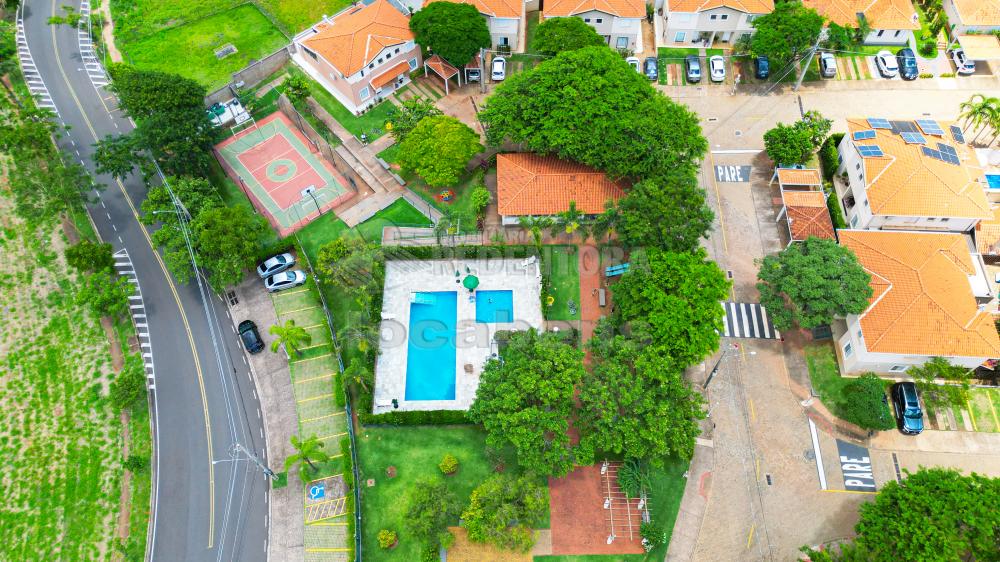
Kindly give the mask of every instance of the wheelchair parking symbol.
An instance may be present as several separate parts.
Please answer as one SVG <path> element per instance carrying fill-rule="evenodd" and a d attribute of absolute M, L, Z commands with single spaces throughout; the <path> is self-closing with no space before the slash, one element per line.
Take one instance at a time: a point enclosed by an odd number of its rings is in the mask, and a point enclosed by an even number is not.
<path fill-rule="evenodd" d="M 325 484 L 318 484 L 316 485 L 310 486 L 308 493 L 311 500 L 316 500 L 324 498 L 325 494 Z"/>

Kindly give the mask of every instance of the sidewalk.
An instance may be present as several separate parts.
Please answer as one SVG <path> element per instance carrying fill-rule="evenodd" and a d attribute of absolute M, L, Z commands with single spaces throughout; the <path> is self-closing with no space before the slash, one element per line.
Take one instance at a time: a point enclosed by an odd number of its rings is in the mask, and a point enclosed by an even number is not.
<path fill-rule="evenodd" d="M 686 562 L 693 559 L 706 509 L 711 488 L 715 458 L 714 443 L 711 438 L 711 420 L 702 420 L 702 437 L 697 438 L 693 457 L 687 473 L 687 482 L 672 532 L 665 561 L 670 562 Z"/>

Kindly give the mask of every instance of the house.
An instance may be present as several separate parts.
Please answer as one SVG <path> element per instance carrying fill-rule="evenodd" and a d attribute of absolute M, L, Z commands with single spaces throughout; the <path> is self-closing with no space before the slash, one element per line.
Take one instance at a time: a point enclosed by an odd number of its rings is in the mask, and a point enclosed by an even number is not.
<path fill-rule="evenodd" d="M 847 315 L 846 331 L 838 337 L 837 354 L 844 373 L 856 373 L 868 371 L 899 374 L 936 356 L 944 357 L 954 364 L 973 369 L 988 360 L 1000 357 L 1000 340 L 991 314 L 980 307 L 993 299 L 983 263 L 968 235 L 951 233 L 840 230 L 840 244 L 851 249 L 871 278 L 872 295 L 869 307 L 859 315 Z"/>
<path fill-rule="evenodd" d="M 753 21 L 758 17 L 772 12 L 774 8 L 774 0 L 664 0 L 663 11 L 663 30 L 660 42 L 686 44 L 706 41 L 711 45 L 717 40 L 724 43 L 734 43 L 740 39 L 747 38 L 754 32 Z"/>
<path fill-rule="evenodd" d="M 637 53 L 643 51 L 641 22 L 646 16 L 646 4 L 644 0 L 547 0 L 542 3 L 541 21 L 556 17 L 579 17 L 607 41 L 608 45 L 616 49 L 626 49 Z"/>
<path fill-rule="evenodd" d="M 603 213 L 607 200 L 616 201 L 624 196 L 625 183 L 612 181 L 603 173 L 581 164 L 560 159 L 553 156 L 546 156 L 530 153 L 502 153 L 497 155 L 497 206 L 504 225 L 518 225 L 522 216 L 549 216 L 568 210 L 570 202 L 574 202 L 578 210 L 586 215 L 595 216 Z"/>
<path fill-rule="evenodd" d="M 957 36 L 972 33 L 989 33 L 1000 30 L 1000 0 L 943 0 L 942 6 L 950 26 L 949 31 L 953 38 Z"/>
<path fill-rule="evenodd" d="M 526 36 L 522 31 L 526 29 L 525 12 L 525 5 L 523 0 L 425 0 L 423 7 L 435 1 L 448 1 L 473 5 L 485 19 L 492 38 L 493 48 L 502 50 L 506 48 L 516 52 L 524 52 Z"/>
<path fill-rule="evenodd" d="M 295 51 L 292 58 L 302 69 L 323 86 L 348 109 L 356 114 L 381 101 L 389 94 L 410 82 L 409 74 L 421 65 L 420 47 L 415 44 L 413 35 L 409 28 L 409 18 L 387 0 L 376 0 L 368 5 L 360 4 L 349 8 L 332 17 L 325 17 L 322 21 L 299 34 L 293 40 Z"/>
<path fill-rule="evenodd" d="M 993 216 L 977 224 L 973 233 L 974 239 L 976 243 L 977 250 L 987 264 L 1000 264 L 1000 207 L 994 207 L 992 211 Z"/>
<path fill-rule="evenodd" d="M 863 42 L 869 44 L 906 45 L 912 36 L 912 31 L 920 29 L 919 17 L 910 0 L 802 0 L 805 6 L 814 9 L 830 21 L 839 25 L 859 29 L 862 18 L 867 24 L 869 31 Z"/>
<path fill-rule="evenodd" d="M 778 168 L 774 176 L 778 180 L 782 201 L 782 208 L 777 217 L 776 221 L 785 220 L 789 231 L 789 244 L 812 237 L 835 240 L 834 228 L 827 204 L 827 197 L 822 189 L 821 175 L 817 169 L 800 169 Z"/>
<path fill-rule="evenodd" d="M 961 127 L 949 122 L 921 119 L 916 121 L 875 118 L 852 118 L 847 120 L 848 132 L 839 145 L 839 165 L 833 182 L 847 222 L 854 229 L 892 229 L 967 232 L 973 229 L 979 221 L 993 216 L 985 191 L 985 177 L 976 156 L 966 143 Z"/>

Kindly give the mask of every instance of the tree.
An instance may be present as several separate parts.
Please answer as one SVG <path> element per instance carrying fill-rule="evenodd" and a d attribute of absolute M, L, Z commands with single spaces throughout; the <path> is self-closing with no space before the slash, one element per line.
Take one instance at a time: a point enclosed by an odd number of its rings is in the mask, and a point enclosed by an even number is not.
<path fill-rule="evenodd" d="M 591 46 L 607 46 L 605 39 L 598 35 L 594 28 L 579 18 L 571 17 L 547 19 L 536 28 L 532 48 L 536 53 L 553 56 L 561 52 L 573 50 Z"/>
<path fill-rule="evenodd" d="M 284 92 L 287 98 L 294 104 L 303 101 L 310 95 L 309 84 L 307 80 L 302 76 L 298 75 L 291 75 L 283 82 Z"/>
<path fill-rule="evenodd" d="M 146 381 L 145 368 L 141 356 L 130 354 L 125 357 L 124 365 L 121 372 L 116 375 L 109 388 L 109 396 L 112 407 L 117 413 L 128 409 L 145 395 L 146 389 Z"/>
<path fill-rule="evenodd" d="M 818 148 L 826 139 L 832 126 L 832 120 L 826 118 L 817 110 L 808 110 L 804 115 L 802 119 L 796 123 L 796 126 L 807 131 L 814 149 Z"/>
<path fill-rule="evenodd" d="M 830 323 L 835 317 L 862 313 L 868 306 L 872 291 L 870 284 L 871 277 L 862 267 L 851 249 L 838 245 L 835 241 L 811 237 L 804 241 L 794 243 L 778 254 L 765 257 L 760 263 L 757 288 L 760 292 L 760 300 L 777 330 L 789 330 L 794 324 L 806 330 Z"/>
<path fill-rule="evenodd" d="M 129 454 L 123 463 L 123 468 L 133 473 L 145 472 L 149 465 L 149 458 L 139 455 L 133 454 Z"/>
<path fill-rule="evenodd" d="M 975 94 L 959 105 L 961 111 L 959 116 L 965 123 L 963 128 L 963 132 L 967 131 L 971 125 L 973 131 L 977 130 L 985 125 L 992 125 L 996 120 L 996 116 L 1000 111 L 1000 99 L 993 97 L 988 97 L 982 94 Z"/>
<path fill-rule="evenodd" d="M 403 169 L 417 173 L 431 186 L 440 187 L 455 185 L 472 157 L 483 150 L 478 134 L 455 117 L 440 115 L 423 118 L 404 139 L 400 144 L 398 162 Z M 430 6 L 448 3 L 438 2 Z"/>
<path fill-rule="evenodd" d="M 750 52 L 755 56 L 767 56 L 775 67 L 780 67 L 800 57 L 814 45 L 821 32 L 825 19 L 813 9 L 806 7 L 799 2 L 776 2 L 773 12 L 756 18 L 752 24 L 756 30 L 751 39 Z"/>
<path fill-rule="evenodd" d="M 605 202 L 605 208 L 603 212 L 595 218 L 592 227 L 592 233 L 595 239 L 599 239 L 607 235 L 609 242 L 613 234 L 617 232 L 623 221 L 624 217 L 618 204 L 613 201 L 609 200 Z"/>
<path fill-rule="evenodd" d="M 808 129 L 794 125 L 786 125 L 780 122 L 776 126 L 765 133 L 764 138 L 765 150 L 775 165 L 803 164 L 808 160 L 814 148 L 810 132 Z"/>
<path fill-rule="evenodd" d="M 148 225 L 161 223 L 160 227 L 151 236 L 153 243 L 163 248 L 164 262 L 175 278 L 183 284 L 192 279 L 193 273 L 190 257 L 177 214 L 177 210 L 166 186 L 160 185 L 149 189 L 146 199 L 141 204 L 142 215 L 141 220 Z M 222 201 L 215 189 L 207 180 L 199 178 L 182 178 L 170 177 L 167 181 L 176 197 L 191 216 L 196 216 L 205 210 L 223 205 Z M 194 233 L 188 231 L 193 243 Z"/>
<path fill-rule="evenodd" d="M 502 549 L 526 552 L 534 545 L 533 528 L 541 525 L 547 515 L 549 501 L 547 488 L 528 476 L 515 477 L 507 474 L 494 474 L 473 490 L 468 507 L 462 512 L 462 524 L 467 529 L 469 539 L 474 542 L 490 543 Z"/>
<path fill-rule="evenodd" d="M 714 214 L 705 202 L 705 191 L 698 186 L 697 176 L 684 170 L 673 170 L 659 177 L 648 179 L 635 184 L 619 202 L 620 223 L 617 230 L 623 243 L 633 246 L 648 246 L 676 252 L 687 252 L 697 249 L 702 239 L 707 237 L 714 220 Z"/>
<path fill-rule="evenodd" d="M 114 265 L 113 251 L 111 243 L 97 243 L 86 240 L 81 241 L 67 248 L 64 253 L 68 265 L 82 272 L 91 272 L 111 270 Z"/>
<path fill-rule="evenodd" d="M 884 381 L 871 372 L 849 382 L 844 388 L 845 402 L 842 418 L 865 429 L 874 430 L 887 430 L 895 428 L 895 422 L 886 400 Z"/>
<path fill-rule="evenodd" d="M 410 29 L 414 33 L 416 43 L 434 53 L 439 55 L 454 66 L 460 68 L 470 62 L 480 49 L 491 47 L 491 36 L 485 20 L 473 5 L 439 1 L 426 6 L 410 16 Z"/>
<path fill-rule="evenodd" d="M 551 216 L 519 216 L 519 225 L 532 234 L 535 246 L 540 248 L 542 244 L 542 238 L 544 229 L 551 227 L 554 222 Z"/>
<path fill-rule="evenodd" d="M 454 538 L 446 528 L 450 525 L 456 523 L 461 512 L 461 502 L 454 492 L 450 490 L 445 482 L 438 480 L 419 480 L 409 488 L 406 498 L 405 526 L 412 536 L 437 550 L 439 546 L 449 547 Z"/>
<path fill-rule="evenodd" d="M 696 171 L 697 161 L 706 153 L 707 143 L 702 135 L 697 115 L 652 88 L 646 78 L 633 70 L 617 53 L 605 47 L 588 47 L 562 53 L 530 70 L 511 75 L 495 91 L 480 114 L 490 145 L 499 146 L 508 141 L 519 144 L 526 150 L 555 156 L 589 165 L 614 177 L 649 177 L 676 168 Z"/>
<path fill-rule="evenodd" d="M 396 111 L 396 115 L 392 119 L 390 133 L 396 142 L 401 142 L 416 126 L 420 121 L 426 117 L 430 117 L 442 115 L 442 113 L 436 106 L 433 101 L 422 96 L 415 97 L 402 101 Z"/>
<path fill-rule="evenodd" d="M 268 226 L 262 217 L 246 206 L 208 208 L 200 212 L 191 224 L 196 254 L 199 260 L 199 265 L 208 272 L 210 285 L 218 292 L 229 286 L 237 284 L 243 279 L 244 273 L 255 262 L 261 241 L 269 232 Z"/>
<path fill-rule="evenodd" d="M 610 323 L 602 322 L 590 343 L 593 359 L 592 368 L 585 374 L 579 393 L 580 408 L 578 426 L 581 430 L 581 441 L 588 441 L 587 446 L 599 451 L 609 451 L 636 459 L 648 459 L 652 464 L 660 465 L 667 454 L 676 454 L 688 460 L 692 456 L 696 437 L 701 433 L 697 421 L 704 418 L 702 399 L 683 378 L 683 370 L 668 360 L 666 351 L 655 345 L 647 346 L 636 340 L 620 335 L 609 337 Z"/>
<path fill-rule="evenodd" d="M 108 174 L 113 177 L 121 179 L 131 174 L 138 160 L 137 155 L 142 151 L 142 147 L 138 145 L 138 136 L 130 135 L 107 135 L 95 145 L 95 151 L 93 157 L 95 164 L 96 172 L 100 174 Z"/>
<path fill-rule="evenodd" d="M 313 435 L 305 439 L 301 439 L 296 435 L 290 436 L 290 442 L 296 452 L 286 458 L 284 464 L 284 469 L 287 473 L 294 466 L 298 465 L 300 472 L 300 477 L 304 481 L 316 474 L 319 469 L 314 462 L 326 462 L 329 458 L 328 454 L 323 450 L 324 444 L 317 436 Z"/>
<path fill-rule="evenodd" d="M 276 353 L 280 346 L 284 346 L 290 357 L 296 358 L 303 346 L 311 344 L 312 338 L 305 328 L 296 325 L 295 320 L 289 319 L 282 325 L 272 325 L 269 330 L 269 333 L 277 337 L 271 344 L 271 351 Z"/>
<path fill-rule="evenodd" d="M 855 44 L 855 30 L 849 26 L 841 26 L 833 22 L 829 22 L 827 26 L 827 35 L 824 41 L 824 47 L 831 50 L 840 51 L 850 50 Z"/>
<path fill-rule="evenodd" d="M 938 409 L 955 406 L 965 408 L 969 397 L 970 379 L 974 370 L 951 364 L 948 360 L 942 357 L 934 357 L 918 367 L 912 367 L 906 372 L 913 378 L 926 406 L 931 409 Z M 946 384 L 936 384 L 936 380 L 948 381 Z"/>
<path fill-rule="evenodd" d="M 104 270 L 91 274 L 87 274 L 82 277 L 77 294 L 77 300 L 79 304 L 89 307 L 94 315 L 98 317 L 109 316 L 115 318 L 123 317 L 128 311 L 128 297 L 132 295 L 134 291 L 133 285 L 126 278 L 117 276 L 110 270 Z"/>
<path fill-rule="evenodd" d="M 564 233 L 570 235 L 579 234 L 584 242 L 589 236 L 589 226 L 585 214 L 577 208 L 575 201 L 570 201 L 567 210 L 559 212 L 555 216 L 551 231 L 552 236 L 556 237 Z"/>
<path fill-rule="evenodd" d="M 563 476 L 573 468 L 574 459 L 568 435 L 569 419 L 572 412 L 574 388 L 583 375 L 582 353 L 562 342 L 556 334 L 538 333 L 532 329 L 524 332 L 514 332 L 501 353 L 502 360 L 492 359 L 487 362 L 481 375 L 475 400 L 468 412 L 470 420 L 484 425 L 487 433 L 486 444 L 497 449 L 509 444 L 515 448 L 519 465 L 541 474 Z"/>
<path fill-rule="evenodd" d="M 384 277 L 384 255 L 378 244 L 370 244 L 359 238 L 346 238 L 342 237 L 329 242 L 319 249 L 317 261 L 317 270 L 322 281 L 344 290 L 354 297 L 356 302 L 366 310 L 372 313 L 373 305 L 380 302 Z"/>
<path fill-rule="evenodd" d="M 113 80 L 111 88 L 117 95 L 121 108 L 134 119 L 139 120 L 157 113 L 198 110 L 204 113 L 204 99 L 207 93 L 206 88 L 194 80 L 170 73 L 148 70 L 140 70 L 133 66 L 121 63 L 108 64 L 108 72 Z"/>
<path fill-rule="evenodd" d="M 704 250 L 700 248 L 691 252 L 677 253 L 650 248 L 645 251 L 633 252 L 630 269 L 615 286 L 616 313 L 620 320 L 632 323 L 634 329 L 643 327 L 650 341 L 658 346 L 659 353 L 672 368 L 681 370 L 702 360 L 717 349 L 722 326 L 723 310 L 719 303 L 727 298 L 730 284 L 718 266 L 707 258 Z"/>

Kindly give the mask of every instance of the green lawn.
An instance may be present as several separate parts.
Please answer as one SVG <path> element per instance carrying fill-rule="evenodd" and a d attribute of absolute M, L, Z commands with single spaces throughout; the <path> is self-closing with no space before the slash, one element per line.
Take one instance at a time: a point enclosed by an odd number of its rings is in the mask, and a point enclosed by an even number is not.
<path fill-rule="evenodd" d="M 700 48 L 674 48 L 660 47 L 658 50 L 658 80 L 659 84 L 666 84 L 667 76 L 667 64 L 675 64 L 680 65 L 683 69 L 684 60 L 686 56 L 693 55 L 698 56 L 700 52 Z M 680 78 L 681 84 L 689 84 L 684 76 L 683 70 Z"/>
<path fill-rule="evenodd" d="M 918 15 L 921 29 L 914 32 L 917 46 L 916 53 L 918 57 L 923 57 L 928 59 L 932 59 L 936 58 L 938 54 L 937 43 L 936 39 L 931 32 L 928 15 L 917 2 L 912 4 Z M 922 44 L 929 42 L 934 45 L 933 52 L 925 57 L 920 51 Z M 947 24 L 943 27 L 947 29 Z"/>
<path fill-rule="evenodd" d="M 151 468 L 132 474 L 130 486 L 131 491 L 129 521 L 129 538 L 126 544 L 126 551 L 140 559 L 145 555 L 147 532 L 150 515 L 152 482 L 151 481 Z M 150 426 L 149 411 L 147 407 L 138 407 L 133 409 L 129 424 L 129 432 L 131 440 L 130 453 L 138 455 L 148 459 L 152 459 L 153 451 Z"/>
<path fill-rule="evenodd" d="M 323 245 L 342 236 L 347 232 L 354 232 L 340 219 L 332 213 L 326 213 L 298 231 L 298 236 L 304 250 L 314 262 L 317 258 L 319 248 Z"/>
<path fill-rule="evenodd" d="M 379 212 L 371 218 L 357 226 L 357 230 L 366 241 L 381 243 L 383 228 L 387 226 L 416 226 L 421 227 L 432 226 L 431 221 L 404 199 L 399 199 L 388 207 Z"/>
<path fill-rule="evenodd" d="M 533 47 L 535 35 L 540 18 L 540 11 L 535 11 L 531 12 L 528 12 L 526 16 L 526 47 L 525 51 L 528 53 L 534 53 L 536 52 Z"/>
<path fill-rule="evenodd" d="M 308 81 L 311 96 L 322 106 L 346 129 L 355 136 L 359 138 L 362 133 L 366 133 L 369 141 L 374 140 L 384 134 L 385 123 L 390 122 L 392 117 L 395 113 L 395 107 L 392 102 L 384 101 L 365 113 L 359 116 L 354 115 L 324 88 L 295 66 L 288 66 L 289 74 L 303 77 Z"/>
<path fill-rule="evenodd" d="M 834 349 L 832 343 L 814 343 L 806 346 L 804 350 L 812 386 L 815 392 L 830 411 L 837 415 L 841 412 L 846 405 L 846 399 L 843 393 L 845 386 L 853 380 L 841 376 L 839 370 Z"/>
<path fill-rule="evenodd" d="M 188 24 L 164 30 L 135 41 L 122 41 L 119 45 L 127 54 L 127 59 L 141 69 L 171 72 L 196 80 L 212 91 L 226 84 L 231 78 L 231 74 L 243 68 L 253 59 L 258 59 L 277 50 L 287 43 L 286 39 L 254 5 L 247 4 L 222 13 Z M 215 57 L 215 51 L 227 44 L 233 44 L 238 52 L 220 60 Z"/>
<path fill-rule="evenodd" d="M 578 266 L 579 260 L 575 246 L 543 246 L 543 256 L 546 264 L 549 269 L 549 276 L 551 284 L 550 294 L 555 299 L 552 306 L 544 306 L 544 317 L 551 320 L 579 320 L 581 299 Z M 575 314 L 570 313 L 568 304 L 571 299 L 575 304 Z"/>
<path fill-rule="evenodd" d="M 140 38 L 166 28 L 181 25 L 240 4 L 244 1 L 242 0 L 110 0 L 110 8 L 114 26 L 114 32 L 119 45 L 136 41 Z"/>
<path fill-rule="evenodd" d="M 727 53 L 723 49 L 713 48 L 707 48 L 705 56 L 706 59 L 713 56 L 719 55 L 723 56 Z"/>
<path fill-rule="evenodd" d="M 260 4 L 278 20 L 291 34 L 295 34 L 320 21 L 324 15 L 333 16 L 351 4 L 351 0 L 260 0 Z"/>

